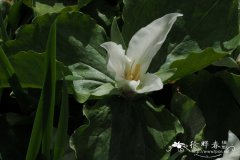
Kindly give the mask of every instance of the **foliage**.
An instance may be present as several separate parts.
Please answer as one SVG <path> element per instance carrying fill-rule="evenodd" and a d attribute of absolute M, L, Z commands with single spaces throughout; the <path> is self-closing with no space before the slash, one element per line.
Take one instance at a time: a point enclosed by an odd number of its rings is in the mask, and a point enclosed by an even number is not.
<path fill-rule="evenodd" d="M 227 140 L 228 130 L 240 137 L 239 121 L 240 109 L 240 63 L 236 60 L 240 53 L 239 14 L 239 2 L 235 0 L 209 0 L 204 2 L 197 0 L 122 0 L 48 0 L 20 0 L 16 1 L 4 0 L 0 2 L 0 131 L 0 159 L 6 160 L 17 159 L 25 159 L 29 160 L 40 159 L 53 160 L 68 159 L 103 160 L 149 160 L 186 159 L 201 158 L 194 156 L 194 151 L 180 153 L 176 150 L 168 151 L 170 145 L 178 141 L 188 144 L 192 141 L 215 140 Z M 162 47 L 152 61 L 148 71 L 161 78 L 164 84 L 163 89 L 149 94 L 132 95 L 121 91 L 117 86 L 114 75 L 107 70 L 108 57 L 107 53 L 100 45 L 105 42 L 112 41 L 122 45 L 126 49 L 131 38 L 139 29 L 168 13 L 183 13 L 182 17 L 178 18 Z"/>

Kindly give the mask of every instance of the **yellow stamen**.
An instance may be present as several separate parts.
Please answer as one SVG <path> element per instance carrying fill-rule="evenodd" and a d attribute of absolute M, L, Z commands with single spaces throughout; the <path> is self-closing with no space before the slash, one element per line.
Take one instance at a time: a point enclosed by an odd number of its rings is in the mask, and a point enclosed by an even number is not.
<path fill-rule="evenodd" d="M 136 64 L 134 68 L 127 69 L 125 72 L 125 79 L 130 80 L 135 80 L 135 81 L 139 80 L 140 76 L 141 65 L 140 64 Z"/>

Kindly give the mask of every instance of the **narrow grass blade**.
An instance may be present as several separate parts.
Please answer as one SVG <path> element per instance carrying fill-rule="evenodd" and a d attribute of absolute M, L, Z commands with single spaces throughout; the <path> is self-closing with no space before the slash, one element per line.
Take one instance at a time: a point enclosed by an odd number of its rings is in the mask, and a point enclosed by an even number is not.
<path fill-rule="evenodd" d="M 43 126 L 42 119 L 44 115 L 43 112 L 43 96 L 41 95 L 38 106 L 34 122 L 33 126 L 30 140 L 27 152 L 26 159 L 27 160 L 35 160 L 39 152 L 40 147 L 41 143 L 43 130 Z M 42 93 L 43 95 L 43 92 Z"/>
<path fill-rule="evenodd" d="M 56 23 L 54 22 L 50 30 L 50 31 L 47 44 L 47 49 L 45 63 L 45 79 L 39 102 L 35 119 L 33 126 L 30 142 L 28 148 L 26 159 L 27 160 L 32 160 L 36 159 L 37 156 L 42 142 L 42 155 L 45 157 L 43 158 L 49 160 L 50 158 L 51 141 L 52 137 L 53 120 L 54 112 L 55 100 L 56 78 Z"/>
<path fill-rule="evenodd" d="M 62 92 L 62 96 L 61 107 L 59 120 L 58 124 L 58 128 L 57 131 L 55 144 L 54 149 L 54 156 L 53 160 L 59 160 L 63 158 L 64 152 L 66 148 L 67 140 L 68 122 L 69 110 L 68 101 L 68 97 L 66 81 L 64 80 L 63 79 Z"/>
<path fill-rule="evenodd" d="M 56 79 L 56 20 L 52 25 L 49 34 L 46 51 L 46 66 L 47 72 L 44 86 L 43 90 L 44 104 L 46 104 L 42 107 L 44 107 L 43 128 L 42 150 L 42 154 L 47 157 L 46 158 L 46 159 L 50 159 L 50 153 L 52 137 L 53 127 L 54 110 L 55 102 Z"/>

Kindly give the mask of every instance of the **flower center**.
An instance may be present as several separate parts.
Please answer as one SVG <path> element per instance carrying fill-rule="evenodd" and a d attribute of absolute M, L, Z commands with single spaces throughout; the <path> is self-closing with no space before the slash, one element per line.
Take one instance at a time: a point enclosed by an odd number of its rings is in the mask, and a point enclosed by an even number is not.
<path fill-rule="evenodd" d="M 141 65 L 139 64 L 134 65 L 136 66 L 126 69 L 125 74 L 125 79 L 130 80 L 135 80 L 136 81 L 140 79 L 140 75 Z"/>

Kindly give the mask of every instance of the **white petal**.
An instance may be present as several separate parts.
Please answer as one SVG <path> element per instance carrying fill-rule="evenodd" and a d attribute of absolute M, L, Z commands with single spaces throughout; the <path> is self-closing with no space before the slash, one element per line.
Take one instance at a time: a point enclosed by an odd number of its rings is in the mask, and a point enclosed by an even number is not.
<path fill-rule="evenodd" d="M 139 93 L 145 93 L 159 90 L 163 88 L 163 84 L 161 80 L 158 76 L 157 76 L 153 74 L 147 73 L 143 75 L 141 81 L 140 79 L 140 84 L 136 89 L 135 91 L 134 89 L 134 92 Z"/>
<path fill-rule="evenodd" d="M 130 80 L 132 81 L 128 81 L 127 86 L 128 84 L 128 88 L 132 91 L 136 92 L 138 85 L 139 87 L 140 81 L 139 79 L 138 81 Z"/>
<path fill-rule="evenodd" d="M 143 93 L 145 93 L 159 90 L 163 88 L 163 84 L 160 78 L 153 74 L 148 73 L 143 75 L 141 80 L 136 81 L 134 80 L 130 80 L 122 79 L 117 81 L 117 83 L 118 87 L 123 89 L 124 91 L 138 93 L 138 94 Z"/>
<path fill-rule="evenodd" d="M 117 82 L 118 87 L 123 89 L 124 91 L 131 92 L 135 92 L 135 91 L 139 85 L 140 84 L 140 80 L 136 81 L 133 80 L 119 79 Z"/>
<path fill-rule="evenodd" d="M 152 60 L 152 59 L 160 48 L 165 40 L 169 32 L 177 18 L 177 17 L 182 16 L 182 14 L 176 13 L 172 13 L 164 16 L 154 21 L 145 27 L 140 29 L 132 38 L 129 43 L 128 49 L 126 54 L 130 59 L 134 61 L 134 64 L 141 64 L 142 74 L 146 72 Z"/>
<path fill-rule="evenodd" d="M 239 160 L 240 158 L 240 142 L 237 136 L 235 135 L 230 131 L 229 130 L 228 141 L 226 148 L 224 152 L 224 154 L 222 158 L 216 160 Z M 234 145 L 235 150 L 230 152 L 229 151 L 227 148 L 231 147 L 229 148 L 233 147 Z"/>
<path fill-rule="evenodd" d="M 113 42 L 108 42 L 101 44 L 101 48 L 102 46 L 108 53 L 109 57 L 107 67 L 108 71 L 109 71 L 113 74 L 114 74 L 116 80 L 119 79 L 124 78 L 124 75 L 126 64 L 127 63 L 129 62 L 128 58 L 125 55 L 125 51 L 119 43 L 119 45 Z"/>

